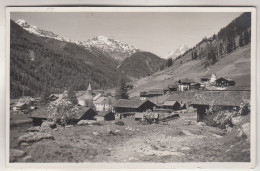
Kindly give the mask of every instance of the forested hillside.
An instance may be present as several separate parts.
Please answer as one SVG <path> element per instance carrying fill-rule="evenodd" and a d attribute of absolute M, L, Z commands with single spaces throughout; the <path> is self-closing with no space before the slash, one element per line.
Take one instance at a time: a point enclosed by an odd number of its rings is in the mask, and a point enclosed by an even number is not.
<path fill-rule="evenodd" d="M 160 70 L 160 66 L 165 64 L 165 60 L 152 53 L 148 52 L 136 52 L 136 53 L 125 59 L 121 64 L 119 68 L 119 70 L 120 70 L 128 76 L 132 78 L 137 78 L 144 77 Z"/>
<path fill-rule="evenodd" d="M 225 27 L 221 29 L 218 33 L 209 38 L 206 37 L 204 38 L 192 48 L 187 51 L 182 55 L 176 58 L 179 59 L 187 55 L 190 55 L 190 59 L 193 60 L 200 60 L 204 58 L 206 58 L 206 60 L 204 60 L 203 66 L 206 67 L 210 66 L 214 64 L 226 55 L 229 54 L 239 47 L 242 47 L 246 45 L 251 42 L 250 36 L 251 34 L 251 13 L 244 13 L 238 17 Z"/>
<path fill-rule="evenodd" d="M 93 88 L 109 88 L 115 86 L 118 78 L 122 76 L 122 73 L 116 69 L 118 63 L 102 53 L 100 53 L 96 50 L 92 52 L 74 44 L 49 38 L 41 37 L 37 36 L 26 31 L 14 22 L 11 20 L 10 54 L 10 60 L 11 98 L 17 98 L 23 95 L 35 96 L 39 96 L 44 89 L 47 89 L 51 92 L 57 92 L 61 89 L 73 87 L 76 89 L 86 89 L 89 82 Z"/>

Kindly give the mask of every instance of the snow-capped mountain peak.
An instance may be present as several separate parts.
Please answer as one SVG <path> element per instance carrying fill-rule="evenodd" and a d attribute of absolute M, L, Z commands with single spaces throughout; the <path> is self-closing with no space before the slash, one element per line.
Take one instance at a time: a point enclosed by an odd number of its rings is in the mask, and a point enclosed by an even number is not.
<path fill-rule="evenodd" d="M 26 21 L 23 19 L 17 19 L 19 20 L 15 21 L 16 23 L 29 32 L 42 37 L 46 37 L 56 39 L 58 40 L 76 44 L 90 50 L 92 50 L 93 47 L 98 49 L 109 55 L 111 57 L 115 59 L 120 62 L 124 60 L 125 58 L 129 57 L 136 52 L 141 50 L 139 50 L 131 45 L 121 43 L 121 42 L 117 40 L 111 39 L 105 36 L 97 36 L 84 42 L 71 40 L 67 38 L 63 37 L 60 36 L 50 31 L 47 31 L 36 26 L 30 24 Z"/>
<path fill-rule="evenodd" d="M 118 61 L 122 61 L 126 58 L 129 57 L 136 52 L 141 50 L 139 50 L 133 46 L 126 44 L 121 43 L 119 40 L 110 39 L 104 36 L 97 36 L 84 42 L 84 46 L 89 47 L 89 48 L 94 47 L 99 49 L 108 54 L 112 57 Z"/>
<path fill-rule="evenodd" d="M 164 58 L 170 58 L 174 59 L 179 56 L 184 54 L 189 48 L 187 45 L 182 45 L 174 51 L 169 52 Z"/>

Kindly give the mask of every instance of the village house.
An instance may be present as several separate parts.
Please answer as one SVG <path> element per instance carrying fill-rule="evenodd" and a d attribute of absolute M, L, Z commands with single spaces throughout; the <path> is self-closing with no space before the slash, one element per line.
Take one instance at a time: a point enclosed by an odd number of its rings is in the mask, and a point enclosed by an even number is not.
<path fill-rule="evenodd" d="M 186 107 L 191 105 L 191 102 L 196 92 L 194 91 L 185 91 L 183 92 L 178 92 L 180 93 L 170 95 L 167 99 L 167 101 L 177 101 L 180 105 L 181 109 L 185 109 Z"/>
<path fill-rule="evenodd" d="M 234 86 L 235 84 L 235 82 L 231 80 L 226 79 L 222 77 L 216 80 L 216 86 L 222 86 L 220 87 L 230 86 Z"/>
<path fill-rule="evenodd" d="M 178 91 L 178 85 L 173 84 L 169 84 L 168 87 L 169 91 L 171 92 Z"/>
<path fill-rule="evenodd" d="M 77 112 L 72 116 L 68 122 L 74 124 L 81 120 L 94 120 L 94 116 L 98 115 L 97 114 L 92 108 L 82 107 L 84 106 L 78 106 L 77 108 Z M 33 111 L 30 117 L 31 118 L 33 119 L 33 125 L 36 126 L 41 126 L 42 122 L 46 120 L 52 120 L 51 116 L 48 113 L 46 108 L 40 108 L 42 109 L 38 109 L 34 111 Z M 61 120 L 62 116 L 55 116 L 57 120 Z"/>
<path fill-rule="evenodd" d="M 193 82 L 195 83 L 191 83 L 190 85 L 190 89 L 197 89 L 197 90 L 201 88 L 201 84 L 199 83 Z"/>
<path fill-rule="evenodd" d="M 103 112 L 98 112 L 98 114 L 93 118 L 97 121 L 104 121 L 107 120 L 105 121 L 115 120 L 115 113 L 114 113 L 111 111 L 101 111 Z"/>
<path fill-rule="evenodd" d="M 108 111 L 110 110 L 111 112 L 112 108 L 112 101 L 111 97 L 107 97 L 101 96 L 99 98 L 94 101 L 93 102 L 95 106 L 96 111 Z"/>
<path fill-rule="evenodd" d="M 179 102 L 175 101 L 170 101 L 168 100 L 163 103 L 163 108 L 165 109 L 169 109 L 173 111 L 174 110 L 179 110 L 181 106 Z"/>
<path fill-rule="evenodd" d="M 136 112 L 144 112 L 148 110 L 153 110 L 153 108 L 155 105 L 155 104 L 148 100 L 132 99 L 121 99 L 119 100 L 113 104 L 113 109 L 115 113 L 130 113 L 134 114 Z"/>
<path fill-rule="evenodd" d="M 148 91 L 149 97 L 155 97 L 164 95 L 164 93 L 163 89 L 152 89 Z"/>
<path fill-rule="evenodd" d="M 199 122 L 203 121 L 206 114 L 206 112 L 210 107 L 211 106 L 217 106 L 223 110 L 239 110 L 241 104 L 243 99 L 250 99 L 250 91 L 202 91 L 194 96 L 191 103 L 194 108 L 197 108 L 197 122 Z"/>
<path fill-rule="evenodd" d="M 25 97 L 21 97 L 15 104 L 13 108 L 14 111 L 18 111 L 29 110 L 33 109 L 36 103 L 36 102 L 33 98 L 28 96 L 23 96 Z"/>
<path fill-rule="evenodd" d="M 210 78 L 206 77 L 201 77 L 200 79 L 201 83 L 209 82 L 210 80 Z"/>
<path fill-rule="evenodd" d="M 78 104 L 81 106 L 88 106 L 92 107 L 93 102 L 93 98 L 92 91 L 90 83 L 87 90 L 88 91 L 81 93 L 83 94 L 77 95 Z"/>

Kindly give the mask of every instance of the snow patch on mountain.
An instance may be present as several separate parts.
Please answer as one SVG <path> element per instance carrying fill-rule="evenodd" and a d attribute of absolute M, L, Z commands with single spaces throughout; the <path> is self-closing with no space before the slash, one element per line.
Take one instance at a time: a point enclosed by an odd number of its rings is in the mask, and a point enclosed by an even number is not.
<path fill-rule="evenodd" d="M 110 39 L 104 36 L 98 36 L 83 42 L 67 39 L 69 38 L 62 37 L 50 31 L 47 31 L 40 28 L 36 26 L 30 24 L 26 21 L 24 19 L 20 19 L 16 21 L 16 23 L 29 32 L 39 36 L 51 38 L 58 40 L 76 44 L 76 45 L 81 46 L 87 49 L 91 50 L 92 48 L 93 47 L 98 49 L 109 55 L 111 57 L 120 62 L 124 60 L 125 58 L 129 57 L 133 54 L 140 50 L 130 45 L 121 43 L 119 40 Z"/>
<path fill-rule="evenodd" d="M 169 52 L 164 58 L 170 58 L 174 59 L 181 55 L 182 55 L 190 48 L 186 45 L 182 45 L 174 51 Z"/>

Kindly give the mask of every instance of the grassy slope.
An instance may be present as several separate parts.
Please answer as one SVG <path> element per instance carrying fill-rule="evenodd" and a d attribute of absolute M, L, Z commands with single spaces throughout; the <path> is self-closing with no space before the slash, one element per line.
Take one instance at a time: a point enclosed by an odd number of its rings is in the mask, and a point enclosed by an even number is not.
<path fill-rule="evenodd" d="M 240 47 L 230 54 L 224 57 L 218 62 L 209 68 L 204 68 L 203 64 L 205 60 L 199 60 L 191 61 L 191 52 L 188 53 L 183 57 L 175 62 L 173 66 L 162 71 L 156 72 L 152 76 L 143 78 L 132 83 L 137 87 L 129 92 L 130 97 L 138 96 L 140 91 L 144 91 L 148 89 L 157 88 L 166 88 L 168 84 L 173 84 L 180 79 L 187 78 L 191 79 L 195 81 L 199 81 L 201 76 L 203 75 L 207 76 L 213 74 L 211 73 L 216 73 L 218 77 L 228 77 L 236 81 L 236 86 L 250 86 L 250 44 L 243 47 Z"/>

